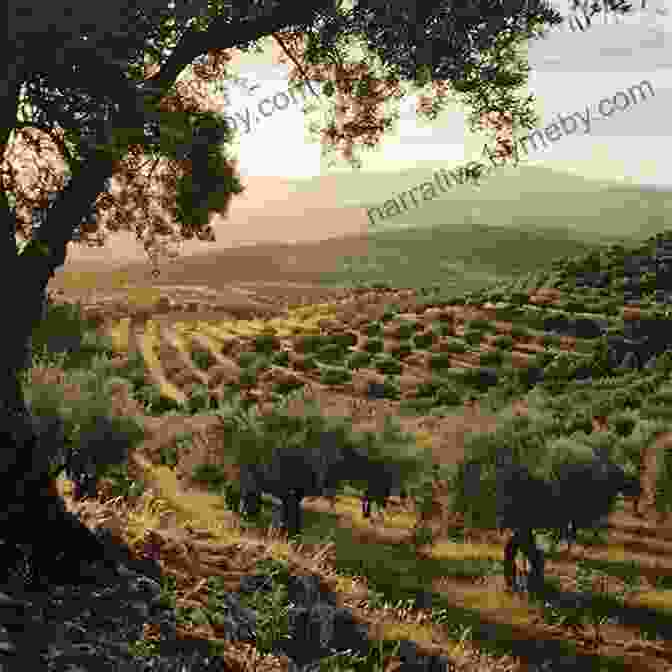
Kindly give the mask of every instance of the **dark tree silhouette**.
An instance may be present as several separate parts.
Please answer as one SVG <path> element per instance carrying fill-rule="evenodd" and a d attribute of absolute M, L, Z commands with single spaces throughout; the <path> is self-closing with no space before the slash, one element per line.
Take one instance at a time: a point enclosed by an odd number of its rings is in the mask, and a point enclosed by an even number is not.
<path fill-rule="evenodd" d="M 511 152 L 510 133 L 537 124 L 530 97 L 521 98 L 529 69 L 517 49 L 563 19 L 542 0 L 471 0 L 460 4 L 439 0 L 414 4 L 403 0 L 363 0 L 348 4 L 334 0 L 237 0 L 233 3 L 211 0 L 112 0 L 84 3 L 8 0 L 5 47 L 0 82 L 0 145 L 4 159 L 0 176 L 0 224 L 7 234 L 0 246 L 0 263 L 12 286 L 7 305 L 20 306 L 4 329 L 0 377 L 0 398 L 5 435 L 0 468 L 2 536 L 16 534 L 12 520 L 29 529 L 41 530 L 40 517 L 54 508 L 43 494 L 49 458 L 37 445 L 18 376 L 32 330 L 38 322 L 47 283 L 66 258 L 68 242 L 104 247 L 107 232 L 134 231 L 153 263 L 166 242 L 186 239 L 215 240 L 209 217 L 226 214 L 232 198 L 242 191 L 234 160 L 225 155 L 233 133 L 204 92 L 205 84 L 226 80 L 232 49 L 251 50 L 264 38 L 276 40 L 292 67 L 291 80 L 322 81 L 325 98 L 333 103 L 333 118 L 319 132 L 325 152 L 338 152 L 356 168 L 356 147 L 373 148 L 393 125 L 397 113 L 383 108 L 420 86 L 418 115 L 434 120 L 454 93 L 471 108 L 470 125 L 493 131 L 503 157 Z M 21 517 L 30 498 L 42 504 L 30 506 L 30 520 Z M 353 46 L 364 47 L 365 56 L 353 57 Z M 191 81 L 177 80 L 191 68 Z M 73 527 L 61 515 L 63 529 Z M 27 244 L 17 248 L 17 236 Z M 60 539 L 55 527 L 51 539 Z"/>

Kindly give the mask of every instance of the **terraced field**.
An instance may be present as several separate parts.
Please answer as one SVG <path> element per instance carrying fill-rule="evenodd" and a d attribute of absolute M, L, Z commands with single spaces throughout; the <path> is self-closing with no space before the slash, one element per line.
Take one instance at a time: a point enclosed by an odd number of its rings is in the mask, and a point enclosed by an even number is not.
<path fill-rule="evenodd" d="M 246 297 L 255 304 L 244 316 L 193 288 L 160 287 L 141 307 L 94 301 L 84 307 L 84 314 L 97 320 L 101 332 L 109 335 L 121 360 L 133 352 L 141 354 L 148 382 L 155 391 L 149 403 L 131 405 L 151 434 L 133 455 L 132 466 L 174 515 L 174 527 L 189 536 L 205 530 L 217 541 L 231 540 L 233 515 L 197 473 L 202 464 L 223 468 L 217 418 L 208 409 L 232 392 L 263 410 L 298 389 L 317 402 L 323 415 L 348 418 L 354 430 L 381 429 L 390 416 L 421 445 L 428 446 L 436 463 L 452 466 L 464 457 L 465 443 L 471 435 L 496 431 L 504 416 L 553 413 L 566 436 L 573 436 L 577 429 L 620 439 L 622 421 L 614 396 L 604 397 L 603 390 L 636 390 L 651 401 L 668 389 L 661 373 L 634 372 L 611 378 L 582 378 L 576 373 L 598 362 L 600 338 L 562 335 L 547 328 L 550 321 L 571 313 L 575 320 L 595 321 L 615 332 L 642 313 L 583 302 L 578 313 L 576 292 L 552 286 L 558 278 L 522 278 L 518 288 L 493 288 L 490 296 L 444 297 L 411 290 L 367 289 L 332 292 L 331 300 L 311 301 L 302 288 L 277 288 L 265 296 L 258 286 Z M 566 604 L 555 621 L 543 607 L 504 592 L 501 565 L 503 534 L 465 529 L 464 519 L 450 511 L 448 494 L 437 485 L 435 509 L 429 520 L 435 543 L 419 551 L 412 541 L 421 513 L 394 497 L 383 523 L 362 518 L 356 492 L 340 492 L 331 503 L 318 497 L 304 502 L 307 523 L 304 544 L 321 554 L 325 538 L 336 538 L 333 548 L 324 558 L 341 600 L 383 639 L 410 638 L 424 651 L 454 656 L 462 650 L 465 669 L 476 669 L 473 656 L 488 655 L 487 669 L 511 669 L 511 655 L 518 660 L 516 669 L 539 670 L 520 661 L 538 659 L 530 642 L 571 660 L 571 669 L 667 670 L 672 662 L 672 651 L 664 642 L 670 627 L 667 609 L 672 568 L 668 557 L 672 534 L 667 517 L 643 512 L 655 499 L 656 458 L 663 454 L 671 434 L 663 433 L 631 454 L 646 490 L 640 501 L 624 500 L 608 521 L 606 541 L 600 545 L 583 538 L 573 552 L 547 552 L 547 576 L 569 596 L 578 589 L 581 572 L 604 575 L 616 590 L 629 586 L 628 562 L 636 562 L 639 586 L 619 608 L 610 596 L 610 608 L 619 615 L 602 624 L 600 637 L 588 635 L 587 626 L 570 629 Z M 444 605 L 449 623 L 471 623 L 473 638 L 469 645 L 434 621 L 408 622 L 423 612 L 400 615 L 375 605 L 371 598 L 409 585 L 431 591 Z M 305 552 L 276 541 L 264 541 L 265 548 L 292 558 L 305 564 Z M 365 589 L 344 568 L 362 563 L 362 546 L 367 547 Z M 539 368 L 546 373 L 545 392 L 528 375 Z M 294 397 L 288 408 L 299 417 L 305 411 L 304 402 Z M 248 527 L 242 534 L 248 541 L 262 532 Z M 491 631 L 506 644 L 495 646 Z M 201 560 L 200 573 L 209 572 Z"/>

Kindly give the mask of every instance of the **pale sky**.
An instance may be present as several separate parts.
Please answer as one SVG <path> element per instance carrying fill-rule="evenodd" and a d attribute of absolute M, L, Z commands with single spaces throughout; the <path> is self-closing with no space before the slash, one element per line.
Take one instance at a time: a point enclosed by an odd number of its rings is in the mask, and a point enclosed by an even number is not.
<path fill-rule="evenodd" d="M 540 165 L 573 173 L 591 179 L 672 186 L 672 143 L 669 123 L 672 62 L 672 17 L 660 14 L 670 7 L 672 0 L 651 0 L 647 9 L 616 23 L 612 14 L 605 25 L 598 16 L 586 32 L 573 32 L 564 24 L 553 29 L 546 39 L 535 40 L 529 46 L 530 79 L 529 92 L 535 95 L 540 129 L 557 120 L 558 113 L 567 116 L 590 109 L 592 131 L 587 135 L 582 124 L 574 133 L 523 159 L 527 165 Z M 188 240 L 180 248 L 183 255 L 264 241 L 320 240 L 332 236 L 366 232 L 368 223 L 364 208 L 343 209 L 344 204 L 330 183 L 316 193 L 294 197 L 291 178 L 334 175 L 351 167 L 330 168 L 320 156 L 321 146 L 308 142 L 308 121 L 322 119 L 319 111 L 306 117 L 292 102 L 285 111 L 264 106 L 269 116 L 259 119 L 248 134 L 239 120 L 240 133 L 233 149 L 248 191 L 234 199 L 228 218 L 213 220 L 218 242 L 211 244 Z M 445 161 L 447 170 L 473 160 L 480 160 L 488 135 L 469 132 L 464 109 L 454 106 L 433 123 L 416 121 L 413 98 L 403 100 L 397 132 L 387 135 L 377 151 L 360 153 L 363 172 L 399 171 L 428 160 Z M 229 70 L 247 78 L 247 85 L 256 88 L 247 96 L 242 87 L 231 86 L 228 113 L 255 116 L 261 99 L 287 90 L 287 68 L 276 60 L 282 51 L 271 39 L 264 54 L 242 54 L 231 63 Z M 111 235 L 108 247 L 94 251 L 70 243 L 67 260 L 128 260 L 145 258 L 141 246 L 130 232 Z M 606 119 L 596 119 L 599 100 L 644 81 L 649 79 L 656 95 Z M 569 0 L 553 0 L 553 4 L 566 16 Z M 220 111 L 224 111 L 225 97 L 219 93 Z M 640 0 L 631 0 L 634 7 L 639 7 Z"/>
<path fill-rule="evenodd" d="M 548 38 L 530 42 L 530 93 L 534 94 L 542 128 L 555 119 L 558 113 L 565 115 L 591 108 L 591 117 L 596 118 L 599 101 L 644 80 L 650 80 L 656 96 L 595 123 L 588 138 L 582 129 L 529 158 L 527 162 L 569 171 L 595 179 L 631 180 L 635 182 L 672 184 L 671 147 L 669 124 L 671 68 L 672 16 L 661 16 L 656 9 L 670 9 L 670 0 L 654 0 L 645 11 L 638 10 L 626 19 L 609 16 L 605 25 L 601 16 L 594 17 L 592 26 L 585 32 L 573 32 L 565 25 L 554 28 Z M 455 106 L 433 123 L 415 120 L 414 99 L 403 100 L 397 132 L 386 137 L 379 153 L 362 153 L 363 171 L 395 171 L 424 160 L 446 160 L 448 167 L 479 158 L 487 136 L 471 134 L 464 111 Z M 306 117 L 291 104 L 287 110 L 276 110 L 250 133 L 240 135 L 240 168 L 250 175 L 274 175 L 288 177 L 325 175 L 350 168 L 329 168 L 320 158 L 320 146 L 305 142 Z M 230 109 L 239 111 L 247 107 L 254 110 L 259 100 L 287 88 L 285 65 L 269 65 L 271 59 L 265 55 L 243 55 L 237 69 L 260 86 L 248 98 L 241 94 L 232 96 Z M 553 3 L 564 15 L 569 1 L 564 5 Z M 639 8 L 639 0 L 632 0 L 633 7 Z"/>

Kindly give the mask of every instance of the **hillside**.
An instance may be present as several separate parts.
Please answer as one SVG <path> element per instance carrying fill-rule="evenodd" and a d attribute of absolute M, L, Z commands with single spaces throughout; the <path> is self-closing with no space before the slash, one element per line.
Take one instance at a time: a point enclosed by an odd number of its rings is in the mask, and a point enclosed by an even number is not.
<path fill-rule="evenodd" d="M 109 404 L 115 415 L 137 419 L 145 434 L 121 467 L 103 472 L 94 498 L 77 503 L 72 497 L 73 475 L 58 482 L 72 510 L 86 511 L 88 524 L 105 526 L 114 500 L 114 524 L 136 556 L 158 552 L 162 587 L 174 599 L 181 632 L 222 648 L 229 662 L 263 654 L 274 669 L 285 669 L 280 649 L 263 632 L 243 655 L 238 644 L 223 644 L 217 603 L 223 593 L 247 605 L 252 570 L 311 574 L 366 631 L 373 646 L 362 669 L 381 670 L 417 655 L 433 657 L 466 672 L 555 669 L 666 672 L 672 663 L 671 636 L 670 492 L 669 317 L 660 293 L 668 279 L 652 272 L 666 236 L 629 248 L 589 245 L 577 238 L 540 229 L 533 235 L 503 227 L 445 228 L 376 234 L 366 241 L 383 268 L 360 268 L 359 277 L 369 282 L 356 288 L 350 238 L 308 245 L 246 248 L 208 259 L 184 258 L 152 284 L 143 273 L 57 276 L 62 292 L 33 346 L 70 343 L 65 361 L 33 366 L 25 388 L 94 415 Z M 461 465 L 476 450 L 509 448 L 521 436 L 535 443 L 538 458 L 553 445 L 580 451 L 602 447 L 642 486 L 639 496 L 621 496 L 595 536 L 581 532 L 571 552 L 559 549 L 544 531 L 536 535 L 546 557 L 545 603 L 506 589 L 503 553 L 508 533 L 474 519 L 468 503 L 487 505 L 487 481 L 467 499 L 454 501 Z M 326 498 L 313 492 L 301 502 L 302 532 L 295 538 L 282 531 L 277 485 L 261 499 L 258 517 L 242 515 L 235 504 L 240 474 L 229 462 L 235 441 L 250 440 L 251 417 L 266 417 L 295 428 L 342 426 L 354 442 L 371 432 L 382 441 L 387 420 L 439 468 L 428 500 L 417 488 L 408 501 L 392 496 L 383 518 L 363 516 L 361 482 L 346 482 Z M 94 332 L 78 347 L 77 327 L 64 300 L 91 293 L 80 305 Z M 246 418 L 225 440 L 219 415 L 235 408 Z M 282 591 L 289 579 L 277 579 L 279 605 L 294 613 Z M 638 303 L 627 280 L 632 272 L 640 279 Z M 331 643 L 354 637 L 354 630 L 344 627 Z M 399 285 L 376 283 L 394 269 Z M 274 614 L 269 603 L 255 602 L 257 614 Z M 544 512 L 545 506 L 526 501 L 522 510 Z M 260 434 L 276 443 L 278 424 Z M 452 264 L 453 275 L 439 273 L 441 260 Z M 192 548 L 189 573 L 184 572 L 185 548 Z M 295 266 L 275 262 L 291 252 Z M 306 637 L 285 623 L 290 638 Z M 591 489 L 573 491 L 575 500 Z"/>

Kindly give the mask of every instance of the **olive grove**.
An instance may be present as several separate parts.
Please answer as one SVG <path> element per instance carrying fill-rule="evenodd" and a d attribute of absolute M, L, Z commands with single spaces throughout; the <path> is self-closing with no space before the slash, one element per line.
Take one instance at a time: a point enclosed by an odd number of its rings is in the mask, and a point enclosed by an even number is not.
<path fill-rule="evenodd" d="M 347 3 L 342 0 L 172 0 L 108 0 L 104 3 L 39 2 L 35 0 L 8 0 L 6 22 L 7 32 L 0 109 L 0 143 L 3 159 L 0 177 L 0 222 L 7 235 L 0 252 L 13 319 L 5 325 L 0 370 L 3 434 L 0 513 L 3 539 L 38 530 L 41 516 L 59 526 L 63 517 L 44 492 L 50 454 L 59 448 L 37 440 L 18 378 L 27 344 L 40 315 L 47 282 L 66 259 L 68 242 L 103 247 L 109 232 L 133 231 L 154 263 L 166 243 L 189 239 L 214 240 L 212 216 L 227 214 L 232 199 L 243 190 L 234 159 L 226 152 L 233 135 L 206 89 L 209 84 L 234 77 L 228 70 L 233 50 L 255 50 L 266 37 L 280 46 L 290 69 L 290 81 L 319 81 L 330 105 L 324 127 L 315 131 L 326 153 L 338 154 L 357 169 L 359 150 L 374 147 L 398 120 L 398 103 L 405 94 L 418 92 L 418 117 L 433 120 L 455 99 L 468 107 L 470 127 L 493 133 L 502 156 L 512 151 L 511 135 L 536 124 L 532 96 L 525 95 L 528 68 L 520 48 L 563 20 L 560 15 L 542 0 L 473 0 L 457 4 L 443 0 L 412 4 L 402 0 L 364 0 Z M 193 74 L 189 82 L 177 81 L 189 68 Z M 26 156 L 35 171 L 27 182 Z M 26 521 L 28 499 L 35 524 Z M 120 186 L 118 194 L 110 193 L 113 180 Z M 78 545 L 63 534 L 63 544 Z M 470 176 L 478 183 L 478 169 Z"/>

